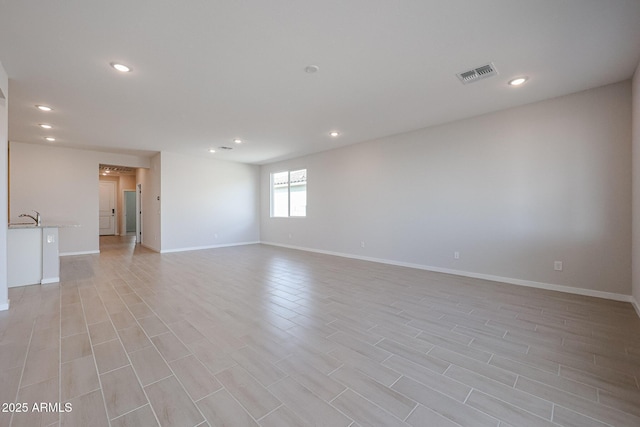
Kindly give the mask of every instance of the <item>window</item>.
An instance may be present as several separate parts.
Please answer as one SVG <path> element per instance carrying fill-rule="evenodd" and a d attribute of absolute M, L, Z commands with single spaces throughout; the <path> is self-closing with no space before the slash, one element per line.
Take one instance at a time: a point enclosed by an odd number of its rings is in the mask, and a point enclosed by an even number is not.
<path fill-rule="evenodd" d="M 279 172 L 271 174 L 271 217 L 306 217 L 307 173 L 305 168 L 300 170 Z"/>

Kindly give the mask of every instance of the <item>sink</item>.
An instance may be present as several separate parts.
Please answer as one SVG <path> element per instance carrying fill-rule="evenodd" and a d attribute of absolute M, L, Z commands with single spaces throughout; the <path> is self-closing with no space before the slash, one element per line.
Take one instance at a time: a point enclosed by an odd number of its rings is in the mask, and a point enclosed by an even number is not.
<path fill-rule="evenodd" d="M 9 223 L 8 225 L 9 227 L 14 226 L 34 226 L 35 228 L 36 224 L 33 222 L 16 222 L 14 223 Z"/>

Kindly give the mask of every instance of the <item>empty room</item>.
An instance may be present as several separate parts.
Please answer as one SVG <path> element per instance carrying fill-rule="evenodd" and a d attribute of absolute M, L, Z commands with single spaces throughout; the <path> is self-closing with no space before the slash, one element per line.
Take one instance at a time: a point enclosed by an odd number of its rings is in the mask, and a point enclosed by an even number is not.
<path fill-rule="evenodd" d="M 279 0 L 156 2 L 148 1 L 52 2 L 0 1 L 0 223 L 0 298 L 0 426 L 188 426 L 364 426 L 611 427 L 640 425 L 640 2 L 636 0 L 395 0 L 299 2 Z"/>

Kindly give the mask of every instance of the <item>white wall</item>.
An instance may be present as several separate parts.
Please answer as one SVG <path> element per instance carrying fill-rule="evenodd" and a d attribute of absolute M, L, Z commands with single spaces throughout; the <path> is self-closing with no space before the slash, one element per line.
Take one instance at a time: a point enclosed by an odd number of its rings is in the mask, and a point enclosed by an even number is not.
<path fill-rule="evenodd" d="M 629 81 L 533 104 L 261 167 L 261 237 L 264 242 L 493 278 L 537 286 L 587 290 L 587 294 L 603 296 L 631 295 L 631 184 L 630 85 Z M 308 201 L 306 218 L 269 218 L 269 174 L 277 170 L 308 168 Z M 553 271 L 555 260 L 564 262 L 564 272 Z M 453 259 L 454 251 L 460 251 L 460 260 Z"/>
<path fill-rule="evenodd" d="M 221 246 L 256 242 L 260 240 L 259 229 L 259 167 L 255 166 L 165 152 L 161 152 L 162 173 L 161 194 L 162 218 L 162 252 Z"/>
<path fill-rule="evenodd" d="M 634 74 L 632 85 L 632 135 L 633 153 L 632 157 L 633 165 L 633 209 L 633 241 L 632 264 L 633 268 L 632 275 L 632 292 L 636 310 L 640 316 L 640 63 Z"/>
<path fill-rule="evenodd" d="M 161 247 L 161 203 L 159 199 L 161 192 L 161 152 L 150 158 L 150 165 L 149 169 L 139 169 L 137 177 L 139 183 L 142 187 L 142 204 L 141 208 L 143 213 L 142 224 L 142 245 L 160 253 Z"/>
<path fill-rule="evenodd" d="M 1 63 L 0 64 L 0 311 L 9 309 L 7 278 L 7 230 L 5 224 L 8 223 L 7 213 L 8 195 L 8 157 L 7 153 L 8 147 L 7 141 L 8 141 L 8 77 Z"/>
<path fill-rule="evenodd" d="M 100 163 L 134 167 L 149 167 L 149 159 L 143 157 L 73 149 L 42 145 L 21 143 L 11 141 L 10 146 L 10 221 L 18 221 L 18 215 L 33 210 L 40 211 L 44 223 L 72 223 L 80 226 L 60 229 L 59 242 L 61 254 L 95 253 L 99 251 L 98 200 L 99 177 L 98 168 Z"/>

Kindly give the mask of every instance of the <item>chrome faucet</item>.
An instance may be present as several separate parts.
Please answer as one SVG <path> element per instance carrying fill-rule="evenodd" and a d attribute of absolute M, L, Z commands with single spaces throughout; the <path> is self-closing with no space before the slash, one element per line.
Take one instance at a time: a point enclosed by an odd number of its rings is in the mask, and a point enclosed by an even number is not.
<path fill-rule="evenodd" d="M 28 217 L 32 219 L 33 219 L 37 226 L 41 226 L 41 216 L 39 212 L 34 210 L 33 212 L 37 213 L 35 217 L 31 215 L 27 214 L 20 214 L 19 217 Z"/>

